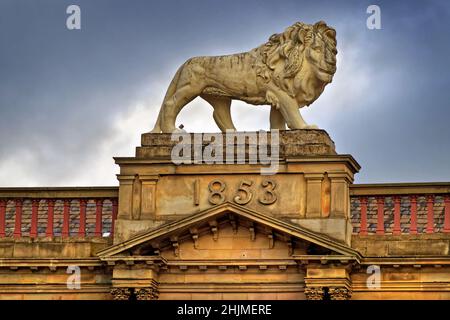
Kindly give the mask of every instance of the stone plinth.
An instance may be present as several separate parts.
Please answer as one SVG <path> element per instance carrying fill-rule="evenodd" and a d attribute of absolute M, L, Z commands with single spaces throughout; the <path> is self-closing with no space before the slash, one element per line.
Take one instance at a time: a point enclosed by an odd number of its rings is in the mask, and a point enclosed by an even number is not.
<path fill-rule="evenodd" d="M 280 158 L 285 158 L 301 156 L 326 155 L 336 155 L 335 147 L 334 143 L 325 130 L 317 130 L 309 129 L 307 130 L 285 130 L 279 131 L 279 154 Z M 172 134 L 162 134 L 144 133 L 141 139 L 141 146 L 136 148 L 136 158 L 141 159 L 165 159 L 170 160 L 173 147 L 179 142 L 176 140 L 172 140 Z M 236 138 L 235 145 L 240 143 L 238 139 L 247 137 L 244 141 L 248 151 L 249 146 L 253 145 L 257 146 L 257 143 L 253 144 L 248 138 L 248 136 L 256 132 L 237 132 L 229 134 L 235 134 Z M 204 138 L 202 143 L 205 147 L 211 139 L 206 137 L 217 135 L 221 135 L 220 141 L 225 147 L 226 143 L 225 135 L 218 133 L 203 133 Z M 194 141 L 195 133 L 188 133 L 192 142 Z M 271 135 L 267 135 L 267 143 L 271 144 Z"/>
<path fill-rule="evenodd" d="M 202 161 L 175 165 L 171 159 L 171 153 L 178 140 L 172 141 L 170 134 L 142 134 L 142 145 L 136 149 L 136 157 L 115 159 L 120 168 L 119 209 L 115 233 L 115 243 L 125 240 L 137 232 L 157 227 L 166 222 L 180 219 L 188 215 L 198 213 L 226 202 L 233 203 L 254 211 L 297 224 L 347 243 L 350 242 L 352 228 L 349 219 L 349 186 L 353 181 L 353 175 L 359 170 L 359 166 L 350 155 L 336 155 L 334 144 L 326 132 L 322 130 L 293 130 L 280 132 L 278 139 L 279 155 L 273 154 L 276 138 L 269 135 L 267 149 L 271 155 L 272 166 L 276 162 L 276 171 L 269 175 L 262 173 L 262 169 L 270 166 L 249 161 L 249 155 L 258 154 L 261 147 L 257 141 L 249 139 L 235 140 L 231 146 L 245 148 L 245 159 L 237 163 L 206 163 Z M 210 140 L 203 137 L 198 148 L 192 147 L 190 156 L 204 151 Z M 248 132 L 238 132 L 236 136 L 252 135 Z M 219 136 L 217 141 L 225 143 L 226 139 Z M 186 134 L 194 142 L 194 134 Z M 238 159 L 236 147 L 232 153 Z"/>

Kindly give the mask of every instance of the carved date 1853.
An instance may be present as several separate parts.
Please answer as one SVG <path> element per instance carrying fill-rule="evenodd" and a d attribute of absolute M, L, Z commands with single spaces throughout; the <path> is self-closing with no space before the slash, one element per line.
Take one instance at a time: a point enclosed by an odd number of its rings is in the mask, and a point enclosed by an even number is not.
<path fill-rule="evenodd" d="M 275 181 L 270 179 L 266 179 L 262 181 L 260 188 L 262 190 L 257 190 L 255 195 L 255 189 L 253 181 L 249 180 L 241 180 L 236 191 L 233 193 L 232 200 L 239 205 L 245 205 L 251 202 L 255 198 L 257 198 L 258 202 L 264 205 L 270 205 L 276 202 L 278 198 L 275 190 L 277 185 Z M 219 179 L 214 179 L 208 185 L 209 194 L 208 197 L 209 204 L 217 205 L 227 201 L 226 193 L 227 186 L 225 182 Z M 194 188 L 194 203 L 198 206 L 198 187 Z M 198 182 L 196 179 L 195 186 L 198 186 Z"/>

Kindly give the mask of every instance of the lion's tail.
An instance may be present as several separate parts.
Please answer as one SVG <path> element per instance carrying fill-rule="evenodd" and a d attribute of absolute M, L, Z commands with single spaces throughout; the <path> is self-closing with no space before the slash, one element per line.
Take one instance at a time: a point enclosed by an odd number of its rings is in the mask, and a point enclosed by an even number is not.
<path fill-rule="evenodd" d="M 172 80 L 168 88 L 160 109 L 156 123 L 154 127 L 151 132 L 154 133 L 160 133 L 161 131 L 161 120 L 164 107 L 166 101 L 172 97 L 176 91 L 177 85 L 182 71 L 185 64 L 183 64 L 177 71 Z"/>

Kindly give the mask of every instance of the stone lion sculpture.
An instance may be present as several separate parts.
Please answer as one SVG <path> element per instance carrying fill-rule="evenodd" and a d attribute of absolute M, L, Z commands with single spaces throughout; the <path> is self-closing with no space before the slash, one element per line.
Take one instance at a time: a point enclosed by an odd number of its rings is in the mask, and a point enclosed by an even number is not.
<path fill-rule="evenodd" d="M 272 35 L 266 43 L 248 52 L 222 56 L 196 57 L 189 59 L 179 68 L 170 84 L 161 107 L 153 133 L 170 133 L 176 130 L 175 123 L 177 116 L 184 106 L 198 96 L 207 101 L 214 109 L 213 116 L 216 123 L 222 131 L 235 130 L 230 111 L 231 100 L 236 99 L 255 105 L 271 105 L 270 118 L 270 129 L 286 129 L 286 124 L 291 129 L 299 129 L 318 128 L 313 125 L 307 125 L 300 114 L 299 109 L 312 103 L 319 97 L 327 84 L 331 82 L 336 69 L 336 32 L 322 20 L 312 25 L 298 22 L 289 27 L 282 33 Z"/>

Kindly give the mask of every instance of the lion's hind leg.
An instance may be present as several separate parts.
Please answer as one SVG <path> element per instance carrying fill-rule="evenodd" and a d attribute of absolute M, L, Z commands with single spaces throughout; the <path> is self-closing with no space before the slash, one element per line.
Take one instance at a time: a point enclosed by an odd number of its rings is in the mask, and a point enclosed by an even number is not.
<path fill-rule="evenodd" d="M 184 106 L 198 96 L 201 92 L 203 88 L 198 88 L 190 85 L 186 85 L 174 91 L 176 92 L 171 96 L 166 98 L 163 104 L 161 112 L 162 112 L 161 119 L 161 131 L 164 133 L 170 133 L 175 131 L 175 122 L 178 115 Z"/>
<path fill-rule="evenodd" d="M 219 96 L 205 95 L 200 96 L 209 103 L 214 108 L 213 117 L 216 123 L 222 132 L 226 132 L 226 130 L 236 130 L 231 117 L 231 113 L 230 109 L 231 103 L 231 98 Z"/>
<path fill-rule="evenodd" d="M 154 124 L 154 128 L 149 132 L 152 133 L 161 133 L 161 115 L 162 111 L 160 111 L 158 115 L 158 116 L 155 126 Z"/>

